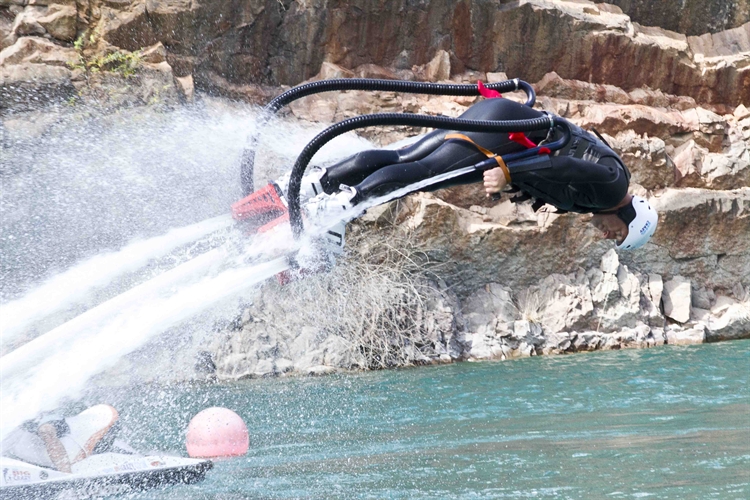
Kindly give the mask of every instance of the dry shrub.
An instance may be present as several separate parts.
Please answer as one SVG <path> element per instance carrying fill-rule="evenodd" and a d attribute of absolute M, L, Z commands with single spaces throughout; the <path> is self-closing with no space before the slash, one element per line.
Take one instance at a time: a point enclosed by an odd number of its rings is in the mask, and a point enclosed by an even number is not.
<path fill-rule="evenodd" d="M 358 366 L 368 369 L 377 369 L 429 362 L 445 350 L 440 346 L 452 332 L 454 322 L 451 310 L 439 305 L 447 301 L 447 294 L 437 288 L 433 281 L 427 278 L 425 269 L 430 267 L 426 252 L 407 235 L 394 227 L 375 232 L 365 230 L 348 237 L 347 252 L 329 272 L 313 275 L 281 287 L 263 291 L 264 300 L 268 298 L 268 293 L 278 294 L 289 314 L 295 315 L 294 323 L 319 328 L 321 339 L 334 335 L 344 340 L 349 350 L 350 367 Z"/>
<path fill-rule="evenodd" d="M 515 306 L 521 318 L 531 323 L 543 325 L 548 317 L 547 310 L 553 298 L 550 290 L 532 286 L 516 295 Z"/>

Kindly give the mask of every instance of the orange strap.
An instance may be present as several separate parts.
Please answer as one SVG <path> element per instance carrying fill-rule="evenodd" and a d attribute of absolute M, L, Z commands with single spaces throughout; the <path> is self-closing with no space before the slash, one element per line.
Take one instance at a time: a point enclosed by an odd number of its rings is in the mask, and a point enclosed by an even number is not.
<path fill-rule="evenodd" d="M 445 135 L 445 139 L 455 139 L 468 142 L 478 149 L 478 150 L 489 158 L 494 158 L 503 172 L 507 183 L 511 184 L 511 178 L 509 170 L 502 157 L 495 154 L 474 142 L 473 140 L 464 134 L 453 133 Z"/>

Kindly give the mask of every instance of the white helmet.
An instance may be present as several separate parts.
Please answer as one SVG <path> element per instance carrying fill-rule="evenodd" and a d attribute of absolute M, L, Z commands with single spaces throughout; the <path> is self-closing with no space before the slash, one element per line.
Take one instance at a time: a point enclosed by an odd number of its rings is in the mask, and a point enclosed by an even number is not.
<path fill-rule="evenodd" d="M 619 250 L 630 250 L 639 248 L 649 241 L 656 229 L 658 221 L 658 214 L 645 199 L 634 195 L 630 204 L 635 211 L 635 216 L 628 225 L 628 234 L 621 244 L 615 246 Z"/>

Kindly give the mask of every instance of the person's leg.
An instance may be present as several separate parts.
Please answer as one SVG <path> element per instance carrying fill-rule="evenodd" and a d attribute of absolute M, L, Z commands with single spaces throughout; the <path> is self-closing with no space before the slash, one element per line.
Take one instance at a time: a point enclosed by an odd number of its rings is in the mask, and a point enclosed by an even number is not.
<path fill-rule="evenodd" d="M 435 130 L 413 144 L 397 150 L 368 150 L 355 154 L 336 164 L 326 169 L 320 180 L 323 191 L 328 194 L 335 193 L 341 184 L 352 186 L 361 182 L 370 175 L 385 166 L 418 160 L 427 156 L 442 144 L 444 136 L 449 132 L 442 130 Z"/>
<path fill-rule="evenodd" d="M 357 193 L 352 203 L 375 196 L 379 196 L 397 189 L 433 176 L 478 163 L 487 157 L 477 147 L 466 141 L 458 139 L 441 139 L 439 146 L 423 159 L 406 163 L 390 165 L 380 168 L 354 187 Z M 468 119 L 505 120 L 533 119 L 543 115 L 539 112 L 516 102 L 505 99 L 491 99 L 479 102 L 460 117 Z M 497 154 L 502 155 L 522 150 L 522 146 L 510 140 L 507 133 L 461 132 L 476 144 Z M 482 172 L 476 172 L 434 185 L 424 189 L 430 191 L 456 185 L 482 181 Z M 546 134 L 545 130 L 531 135 L 532 140 L 540 141 Z M 451 132 L 445 131 L 443 136 Z"/>
<path fill-rule="evenodd" d="M 445 136 L 456 131 L 444 130 L 435 130 L 413 144 L 398 150 L 369 150 L 358 153 L 326 169 L 320 180 L 324 192 L 328 194 L 335 193 L 341 184 L 352 186 L 359 184 L 382 168 L 402 164 L 410 164 L 425 159 L 445 144 Z M 512 120 L 538 118 L 541 113 L 519 103 L 505 99 L 489 99 L 480 101 L 459 116 L 459 118 L 471 120 Z M 507 142 L 507 134 L 489 133 L 474 133 L 465 134 L 489 149 L 484 143 L 498 146 L 500 142 Z M 384 177 L 389 179 L 398 173 L 394 171 Z M 416 168 L 415 176 L 419 177 L 420 168 Z M 452 168 L 461 168 L 454 165 Z"/>
<path fill-rule="evenodd" d="M 45 423 L 40 426 L 37 433 L 44 443 L 48 454 L 56 470 L 67 473 L 71 473 L 71 463 L 68 454 L 57 433 L 57 430 L 53 424 L 49 423 Z"/>

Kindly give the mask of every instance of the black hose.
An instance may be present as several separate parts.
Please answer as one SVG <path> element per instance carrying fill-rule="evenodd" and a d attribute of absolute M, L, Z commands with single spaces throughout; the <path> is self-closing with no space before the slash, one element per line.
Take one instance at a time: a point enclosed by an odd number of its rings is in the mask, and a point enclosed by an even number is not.
<path fill-rule="evenodd" d="M 275 113 L 284 106 L 300 98 L 321 92 L 351 90 L 386 91 L 435 95 L 470 96 L 480 95 L 478 86 L 473 84 L 446 84 L 391 80 L 367 79 L 332 79 L 312 82 L 297 86 L 279 95 L 266 105 L 262 114 L 259 118 L 255 133 L 249 138 L 249 144 L 243 152 L 240 167 L 243 196 L 249 195 L 255 189 L 253 180 L 255 153 L 258 142 L 258 131 L 265 122 Z M 517 90 L 523 90 L 527 96 L 525 104 L 530 107 L 534 105 L 536 96 L 534 91 L 530 84 L 521 80 L 515 79 L 495 83 L 487 84 L 485 88 L 502 92 L 509 92 Z"/>
<path fill-rule="evenodd" d="M 275 112 L 296 99 L 321 92 L 351 90 L 386 91 L 435 95 L 470 96 L 480 95 L 477 84 L 447 84 L 392 80 L 368 79 L 333 79 L 310 82 L 293 88 L 276 97 L 264 108 L 269 111 Z M 486 88 L 500 92 L 509 92 L 522 89 L 528 96 L 525 105 L 532 107 L 535 102 L 535 93 L 531 85 L 518 79 L 488 84 Z"/>
<path fill-rule="evenodd" d="M 503 133 L 531 131 L 549 129 L 555 126 L 560 126 L 567 130 L 568 126 L 565 121 L 557 117 L 549 115 L 533 119 L 519 120 L 470 120 L 438 116 L 392 113 L 364 115 L 351 118 L 335 124 L 321 132 L 309 143 L 305 147 L 297 159 L 290 177 L 287 196 L 290 221 L 294 237 L 298 238 L 304 230 L 301 214 L 300 199 L 301 180 L 310 161 L 316 152 L 324 145 L 337 136 L 352 130 L 373 126 L 392 125 L 401 125 L 453 130 L 480 132 L 499 132 Z"/>

